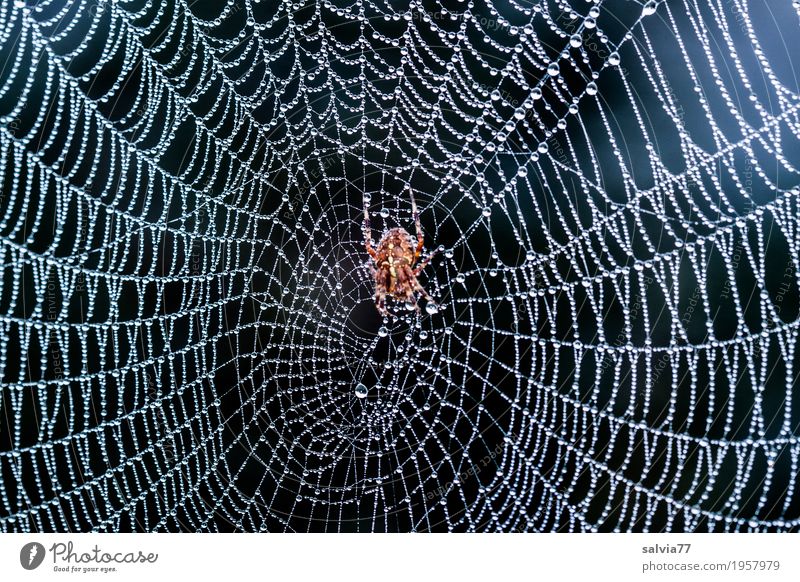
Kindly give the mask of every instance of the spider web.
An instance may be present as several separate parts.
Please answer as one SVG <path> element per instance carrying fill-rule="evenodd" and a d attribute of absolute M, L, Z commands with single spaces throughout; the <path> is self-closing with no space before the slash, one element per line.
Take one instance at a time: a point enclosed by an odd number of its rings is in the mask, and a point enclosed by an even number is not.
<path fill-rule="evenodd" d="M 487 2 L 483 0 L 266 2 L 52 0 L 2 3 L 0 266 L 0 326 L 0 528 L 4 531 L 670 531 L 797 530 L 800 523 L 797 360 L 800 146 L 800 93 L 789 47 L 798 33 L 798 3 L 733 0 Z M 409 311 L 394 302 L 386 319 L 376 312 L 361 212 L 369 205 L 375 235 L 398 225 L 413 233 L 409 193 L 420 206 L 427 251 L 443 249 L 419 277 L 440 308 L 434 313 Z"/>

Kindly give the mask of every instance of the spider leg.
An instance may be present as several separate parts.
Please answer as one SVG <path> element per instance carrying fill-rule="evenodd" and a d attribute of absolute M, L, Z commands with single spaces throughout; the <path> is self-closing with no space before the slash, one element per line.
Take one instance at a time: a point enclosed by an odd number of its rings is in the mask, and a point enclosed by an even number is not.
<path fill-rule="evenodd" d="M 378 311 L 385 317 L 388 313 L 385 307 L 385 299 L 388 290 L 387 281 L 387 273 L 383 270 L 378 270 L 374 267 L 370 266 L 374 274 L 375 292 L 374 300 Z"/>
<path fill-rule="evenodd" d="M 412 213 L 415 224 L 417 239 L 417 245 L 414 256 L 415 260 L 419 258 L 424 244 L 424 235 L 421 228 L 421 224 L 418 210 L 415 199 L 413 195 L 413 191 L 409 189 L 412 206 Z"/>
<path fill-rule="evenodd" d="M 425 298 L 427 302 L 435 304 L 437 303 L 418 282 L 415 282 L 415 290 L 421 293 Z"/>
<path fill-rule="evenodd" d="M 425 259 L 416 266 L 413 272 L 414 276 L 418 276 L 427 265 L 434 257 L 439 251 L 438 247 L 432 251 Z"/>
<path fill-rule="evenodd" d="M 375 294 L 375 301 L 376 307 L 380 314 L 385 317 L 389 314 L 385 307 L 385 295 L 386 295 L 384 291 L 378 290 Z"/>
<path fill-rule="evenodd" d="M 366 201 L 364 203 L 364 219 L 365 241 L 366 249 L 369 254 L 373 259 L 377 258 L 377 253 L 372 246 L 371 233 L 371 225 L 369 216 L 368 207 Z"/>
<path fill-rule="evenodd" d="M 434 300 L 427 292 L 418 281 L 415 274 L 412 273 L 409 268 L 408 276 L 409 288 L 409 292 L 417 291 L 422 294 L 429 303 L 436 303 Z M 416 306 L 416 298 L 414 302 Z"/>

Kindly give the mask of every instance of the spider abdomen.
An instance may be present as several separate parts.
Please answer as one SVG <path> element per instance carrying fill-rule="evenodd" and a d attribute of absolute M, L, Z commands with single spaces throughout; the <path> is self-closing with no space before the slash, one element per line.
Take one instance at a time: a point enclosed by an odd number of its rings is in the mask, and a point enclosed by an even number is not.
<path fill-rule="evenodd" d="M 385 233 L 375 248 L 371 247 L 369 213 L 365 204 L 364 213 L 364 226 L 367 250 L 374 262 L 372 267 L 375 283 L 375 300 L 378 311 L 384 315 L 388 314 L 383 301 L 387 296 L 405 303 L 409 309 L 418 309 L 416 293 L 423 295 L 429 304 L 425 309 L 431 314 L 437 309 L 432 299 L 417 280 L 417 276 L 430 260 L 432 254 L 420 264 L 417 264 L 424 242 L 416 204 L 412 194 L 411 201 L 417 235 L 416 242 L 406 230 L 400 227 L 394 228 Z"/>

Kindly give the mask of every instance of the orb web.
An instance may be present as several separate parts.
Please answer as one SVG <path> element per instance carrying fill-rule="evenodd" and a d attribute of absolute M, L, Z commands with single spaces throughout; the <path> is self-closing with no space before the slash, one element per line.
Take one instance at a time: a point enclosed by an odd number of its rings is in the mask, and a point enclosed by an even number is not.
<path fill-rule="evenodd" d="M 797 393 L 799 96 L 790 39 L 797 35 L 798 3 L 722 0 L 489 2 L 461 0 L 270 2 L 44 0 L 2 3 L 0 254 L 3 269 L 0 326 L 0 528 L 4 531 L 681 531 L 797 530 L 800 522 Z M 363 207 L 371 212 L 374 242 L 390 227 L 412 229 L 411 194 L 420 206 L 426 253 L 442 248 L 419 277 L 438 309 L 414 311 L 391 301 L 387 318 L 377 312 L 363 225 Z"/>

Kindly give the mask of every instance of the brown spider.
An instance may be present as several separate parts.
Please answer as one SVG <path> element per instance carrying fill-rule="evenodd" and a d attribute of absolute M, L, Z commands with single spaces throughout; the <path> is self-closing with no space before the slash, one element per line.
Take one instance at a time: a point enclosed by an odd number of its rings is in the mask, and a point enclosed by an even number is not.
<path fill-rule="evenodd" d="M 384 316 L 388 315 L 385 305 L 385 299 L 387 295 L 397 300 L 406 302 L 410 309 L 419 310 L 415 292 L 421 293 L 426 299 L 428 303 L 427 311 L 434 314 L 437 308 L 433 299 L 418 282 L 417 277 L 438 251 L 434 250 L 429 256 L 417 265 L 424 245 L 424 237 L 420 223 L 419 215 L 413 193 L 410 193 L 413 217 L 417 235 L 416 246 L 410 234 L 403 228 L 394 228 L 385 233 L 378 244 L 377 249 L 372 247 L 370 219 L 366 202 L 364 208 L 364 223 L 366 243 L 366 249 L 375 264 L 369 266 L 375 281 L 375 301 L 378 311 Z"/>

